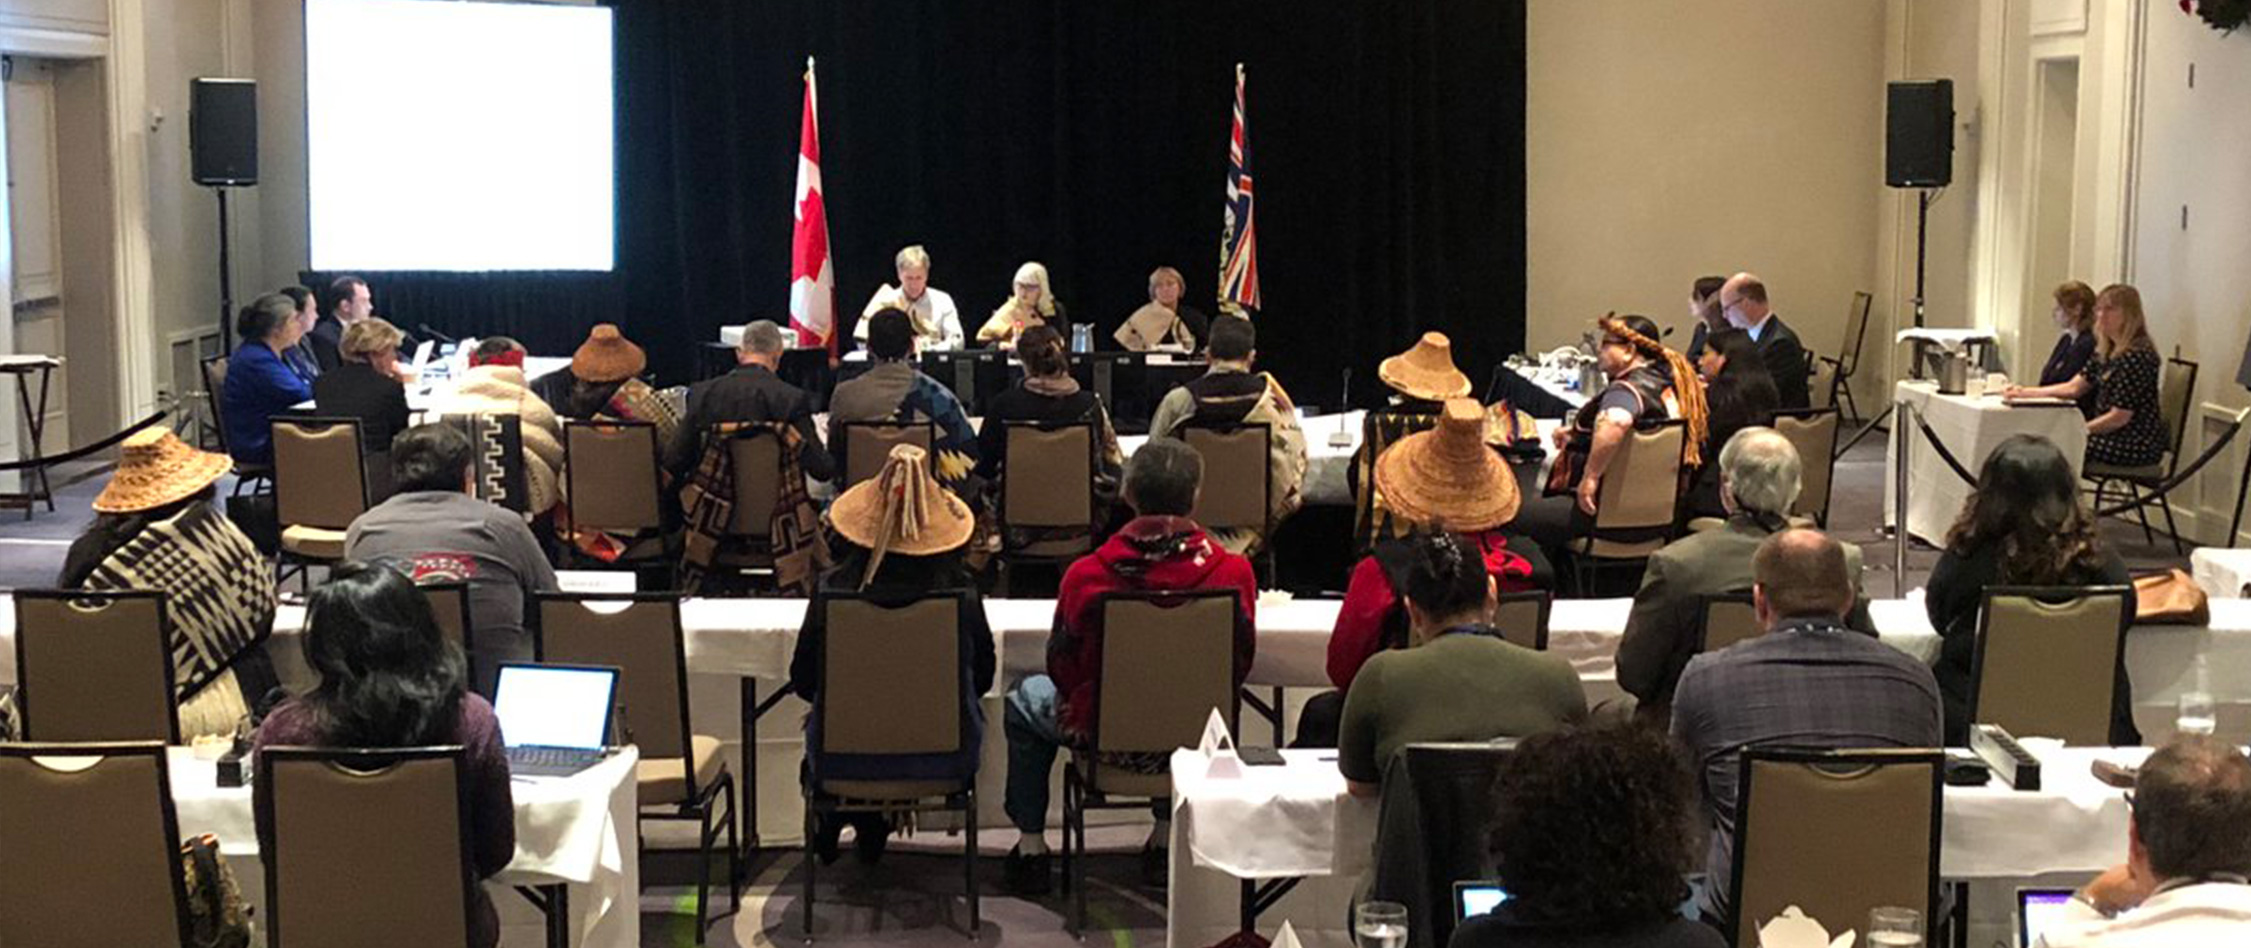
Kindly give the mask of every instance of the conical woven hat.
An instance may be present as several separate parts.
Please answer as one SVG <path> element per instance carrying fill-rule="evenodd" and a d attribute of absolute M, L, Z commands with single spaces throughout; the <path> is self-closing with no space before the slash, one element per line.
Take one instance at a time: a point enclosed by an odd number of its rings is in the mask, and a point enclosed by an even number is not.
<path fill-rule="evenodd" d="M 837 498 L 830 508 L 830 519 L 837 532 L 852 543 L 873 551 L 867 573 L 871 577 L 886 554 L 931 555 L 959 548 L 971 537 L 975 521 L 966 504 L 939 484 L 929 471 L 928 452 L 916 445 L 895 445 L 878 475 L 853 486 Z"/>
<path fill-rule="evenodd" d="M 128 513 L 156 508 L 187 498 L 211 485 L 231 468 L 231 461 L 224 455 L 198 450 L 184 443 L 168 428 L 154 427 L 135 432 L 121 443 L 120 462 L 112 478 L 92 504 L 98 513 Z"/>
<path fill-rule="evenodd" d="M 1373 476 L 1386 504 L 1396 515 L 1413 522 L 1465 533 L 1494 529 L 1513 520 L 1520 506 L 1520 493 L 1514 473 L 1483 441 L 1484 411 L 1475 400 L 1463 398 L 1446 401 L 1437 428 L 1408 436 L 1382 452 L 1376 463 Z"/>
<path fill-rule="evenodd" d="M 1450 339 L 1442 333 L 1426 332 L 1407 352 L 1385 359 L 1379 364 L 1378 376 L 1381 381 L 1408 396 L 1432 401 L 1468 396 L 1472 386 L 1470 379 L 1453 364 Z"/>
<path fill-rule="evenodd" d="M 570 367 L 572 374 L 586 382 L 599 383 L 622 381 L 639 375 L 646 368 L 646 356 L 642 348 L 626 339 L 615 325 L 606 323 L 594 326 L 589 336 L 574 353 Z"/>

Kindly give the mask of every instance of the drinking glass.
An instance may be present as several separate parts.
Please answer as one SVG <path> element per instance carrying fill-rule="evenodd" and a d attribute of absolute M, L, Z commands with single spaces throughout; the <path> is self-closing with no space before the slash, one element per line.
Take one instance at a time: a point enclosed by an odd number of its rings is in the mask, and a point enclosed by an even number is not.
<path fill-rule="evenodd" d="M 2179 697 L 2176 730 L 2179 734 L 2210 735 L 2216 730 L 2216 702 L 2210 693 L 2199 691 L 2185 692 Z"/>
<path fill-rule="evenodd" d="M 1358 948 L 1405 948 L 1408 932 L 1408 910 L 1403 904 L 1386 901 L 1367 901 L 1358 904 L 1355 914 L 1355 935 Z"/>
<path fill-rule="evenodd" d="M 1920 911 L 1911 908 L 1887 906 L 1871 909 L 1867 942 L 1873 948 L 1920 948 L 1924 943 L 1922 917 Z"/>

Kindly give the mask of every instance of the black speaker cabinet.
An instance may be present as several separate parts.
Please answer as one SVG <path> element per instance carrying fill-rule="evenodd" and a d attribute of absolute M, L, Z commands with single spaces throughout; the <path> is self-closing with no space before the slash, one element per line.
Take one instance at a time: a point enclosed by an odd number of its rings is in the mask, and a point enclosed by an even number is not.
<path fill-rule="evenodd" d="M 227 78 L 196 78 L 191 82 L 190 141 L 192 175 L 195 184 L 211 186 L 236 186 L 257 184 L 258 171 L 255 80 Z"/>
<path fill-rule="evenodd" d="M 1953 148 L 1952 83 L 1950 79 L 1895 81 L 1888 84 L 1887 130 L 1885 155 L 1886 183 L 1889 187 L 1910 188 L 1942 187 L 1950 183 Z"/>

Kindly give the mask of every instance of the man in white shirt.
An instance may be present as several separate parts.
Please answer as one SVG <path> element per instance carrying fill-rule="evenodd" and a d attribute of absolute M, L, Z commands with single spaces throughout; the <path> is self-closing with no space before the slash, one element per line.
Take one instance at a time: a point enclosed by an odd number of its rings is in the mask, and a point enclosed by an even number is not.
<path fill-rule="evenodd" d="M 2105 872 L 2078 893 L 2040 942 L 2046 948 L 2149 948 L 2180 946 L 2251 945 L 2251 762 L 2242 751 L 2212 737 L 2181 737 L 2151 755 L 2141 768 L 2129 804 L 2132 811 L 2128 862 Z"/>
<path fill-rule="evenodd" d="M 946 292 L 929 287 L 930 257 L 920 244 L 901 249 L 895 258 L 895 269 L 899 282 L 897 286 L 886 284 L 879 288 L 865 307 L 855 330 L 855 338 L 863 343 L 867 340 L 869 317 L 885 309 L 896 308 L 908 313 L 920 351 L 960 350 L 964 336 L 954 299 Z"/>

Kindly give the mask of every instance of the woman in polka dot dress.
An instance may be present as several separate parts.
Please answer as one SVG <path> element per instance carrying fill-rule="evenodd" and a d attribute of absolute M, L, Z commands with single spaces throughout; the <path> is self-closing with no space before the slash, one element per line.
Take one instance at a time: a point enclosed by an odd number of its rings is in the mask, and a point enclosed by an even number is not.
<path fill-rule="evenodd" d="M 2087 422 L 2086 462 L 2123 467 L 2155 464 L 2168 447 L 2159 400 L 2160 358 L 2149 335 L 2138 291 L 2130 285 L 2116 284 L 2101 290 L 2095 305 L 2096 350 L 2079 375 L 2062 383 L 2038 387 L 2011 386 L 2005 393 L 2008 397 L 2058 397 L 2076 400 L 2091 393 L 2095 414 Z"/>

